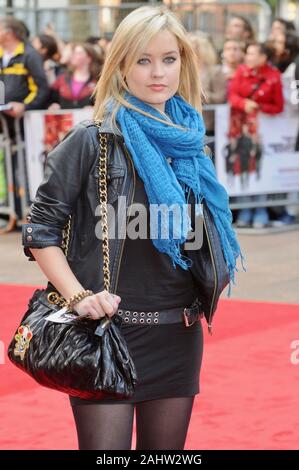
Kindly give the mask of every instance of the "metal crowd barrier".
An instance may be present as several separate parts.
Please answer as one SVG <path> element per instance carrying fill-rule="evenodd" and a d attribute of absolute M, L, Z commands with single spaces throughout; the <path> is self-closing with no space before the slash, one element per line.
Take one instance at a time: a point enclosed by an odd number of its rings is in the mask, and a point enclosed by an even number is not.
<path fill-rule="evenodd" d="M 13 137 L 10 136 L 7 120 L 0 112 L 0 148 L 4 154 L 4 158 L 1 163 L 0 171 L 1 175 L 0 184 L 0 209 L 0 215 L 9 215 L 10 219 L 23 220 L 29 211 L 29 194 L 26 167 L 25 142 L 22 135 L 21 126 L 21 119 L 13 119 Z M 20 202 L 20 214 L 17 214 L 15 192 Z M 2 198 L 5 193 L 6 196 L 3 200 Z M 6 187 L 2 188 L 5 183 Z"/>
<path fill-rule="evenodd" d="M 0 122 L 1 126 L 0 141 L 0 148 L 2 152 L 3 150 L 4 157 L 1 162 L 1 178 L 0 185 L 6 185 L 6 187 L 1 186 L 1 192 L 3 199 L 5 194 L 6 196 L 4 200 L 0 199 L 0 214 L 6 214 L 12 217 L 12 218 L 16 218 L 14 191 L 13 169 L 12 162 L 12 155 L 11 140 L 9 134 L 7 122 L 0 112 Z"/>
<path fill-rule="evenodd" d="M 230 208 L 233 210 L 238 209 L 249 208 L 268 207 L 293 206 L 298 206 L 299 210 L 299 192 L 291 192 L 293 193 L 269 194 L 265 194 L 265 200 L 254 200 L 247 201 L 249 200 L 242 201 L 242 198 L 248 199 L 248 196 L 230 196 Z"/>
<path fill-rule="evenodd" d="M 18 165 L 18 172 L 17 176 L 18 180 L 18 193 L 20 201 L 22 218 L 23 220 L 29 211 L 30 206 L 29 195 L 28 181 L 26 167 L 26 161 L 25 142 L 22 135 L 21 128 L 21 119 L 14 119 L 14 125 L 15 143 L 12 147 L 14 153 L 16 153 Z"/>

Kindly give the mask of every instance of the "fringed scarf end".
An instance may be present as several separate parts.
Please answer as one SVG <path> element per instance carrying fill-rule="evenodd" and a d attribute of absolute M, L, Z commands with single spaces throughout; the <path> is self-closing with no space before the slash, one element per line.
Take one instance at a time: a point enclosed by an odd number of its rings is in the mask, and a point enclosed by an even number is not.
<path fill-rule="evenodd" d="M 170 252 L 168 254 L 171 258 L 174 269 L 176 269 L 176 265 L 179 265 L 182 269 L 187 270 L 191 267 L 193 263 L 191 259 L 186 256 L 182 255 L 180 249 L 180 245 L 179 243 L 175 243 L 172 247 Z"/>
<path fill-rule="evenodd" d="M 235 272 L 239 272 L 239 270 L 236 265 L 236 261 L 235 260 L 235 264 L 233 265 L 228 266 L 229 274 L 229 285 L 227 297 L 231 297 L 232 289 L 232 284 L 235 285 L 236 285 L 235 278 Z M 239 256 L 243 270 L 244 271 L 246 272 L 246 268 L 244 264 L 245 262 L 245 258 L 242 253 L 240 249 L 239 252 L 235 259 L 236 260 Z"/>

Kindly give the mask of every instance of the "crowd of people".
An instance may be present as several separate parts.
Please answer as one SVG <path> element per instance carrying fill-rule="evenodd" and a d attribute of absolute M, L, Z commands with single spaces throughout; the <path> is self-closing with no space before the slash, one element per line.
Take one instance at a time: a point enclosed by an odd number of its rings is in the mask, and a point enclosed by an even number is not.
<path fill-rule="evenodd" d="M 260 150 L 256 128 L 256 119 L 259 111 L 273 115 L 280 113 L 287 107 L 294 113 L 298 113 L 298 100 L 292 99 L 293 83 L 299 83 L 299 38 L 293 23 L 280 18 L 274 20 L 267 40 L 261 44 L 256 38 L 256 33 L 248 20 L 241 16 L 234 16 L 228 21 L 221 50 L 217 50 L 208 34 L 198 31 L 188 33 L 198 60 L 198 72 L 201 78 L 204 104 L 211 105 L 229 102 L 231 106 L 231 112 L 228 136 L 230 141 L 226 152 L 228 172 L 239 172 L 244 188 L 251 164 L 258 173 Z M 10 107 L 4 113 L 10 123 L 16 117 L 22 117 L 27 110 L 40 109 L 58 110 L 88 107 L 93 105 L 93 92 L 109 49 L 109 40 L 102 37 L 87 37 L 84 43 L 71 42 L 65 43 L 50 26 L 41 34 L 33 38 L 24 23 L 12 17 L 0 18 L 0 79 L 5 85 L 5 102 Z M 269 210 L 265 207 L 254 210 L 245 209 L 238 212 L 237 222 L 240 226 L 249 225 L 264 226 L 269 223 Z M 203 111 L 207 136 L 213 136 L 215 131 L 214 112 L 208 109 Z M 278 223 L 292 223 L 295 219 L 295 214 L 286 207 L 274 216 Z M 249 139 L 256 150 L 254 163 L 242 157 L 243 144 Z M 299 150 L 299 136 L 294 149 Z M 13 135 L 12 124 L 10 128 Z"/>

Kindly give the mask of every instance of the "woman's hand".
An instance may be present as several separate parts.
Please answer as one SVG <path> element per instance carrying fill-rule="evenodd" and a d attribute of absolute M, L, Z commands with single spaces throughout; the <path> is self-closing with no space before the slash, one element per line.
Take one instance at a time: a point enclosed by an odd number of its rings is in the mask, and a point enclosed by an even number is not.
<path fill-rule="evenodd" d="M 58 103 L 52 103 L 48 108 L 48 110 L 53 112 L 56 111 L 60 110 L 61 108 L 60 104 Z"/>
<path fill-rule="evenodd" d="M 254 101 L 249 99 L 246 99 L 245 102 L 245 111 L 246 113 L 250 113 L 257 109 L 258 109 L 259 105 Z"/>
<path fill-rule="evenodd" d="M 24 103 L 16 102 L 10 102 L 7 104 L 11 106 L 11 109 L 9 110 L 4 111 L 5 113 L 6 114 L 12 117 L 19 118 L 23 116 L 25 111 L 25 105 Z"/>
<path fill-rule="evenodd" d="M 111 317 L 117 312 L 119 303 L 122 299 L 118 296 L 110 293 L 105 290 L 99 293 L 86 297 L 78 302 L 73 306 L 73 310 L 77 312 L 81 318 L 89 316 L 92 320 L 97 320 L 107 315 Z"/>

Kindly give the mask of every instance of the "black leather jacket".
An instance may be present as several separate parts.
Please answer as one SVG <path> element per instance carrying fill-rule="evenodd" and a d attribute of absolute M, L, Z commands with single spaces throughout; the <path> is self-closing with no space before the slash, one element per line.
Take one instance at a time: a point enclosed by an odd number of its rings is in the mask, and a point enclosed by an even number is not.
<path fill-rule="evenodd" d="M 74 274 L 85 289 L 90 289 L 96 292 L 103 290 L 102 251 L 100 239 L 95 236 L 100 224 L 98 183 L 99 129 L 92 121 L 84 121 L 73 128 L 59 145 L 49 153 L 43 182 L 39 187 L 28 218 L 29 223 L 22 226 L 24 251 L 31 261 L 35 259 L 28 248 L 41 248 L 49 246 L 63 246 L 63 230 L 71 215 L 71 232 L 67 257 L 68 262 Z M 135 170 L 133 162 L 120 131 L 110 125 L 107 119 L 101 125 L 100 131 L 106 134 L 108 138 L 108 203 L 113 204 L 117 213 L 115 220 L 115 237 L 110 238 L 110 263 L 111 291 L 116 293 L 126 231 L 126 210 L 121 206 L 119 196 L 126 196 L 127 205 L 131 204 L 134 195 L 135 181 Z M 205 231 L 202 249 L 187 252 L 193 262 L 192 270 L 205 317 L 210 325 L 220 294 L 228 282 L 228 274 L 219 241 L 218 234 L 215 228 L 208 208 L 204 205 L 204 223 Z M 108 217 L 109 231 L 111 221 Z"/>

